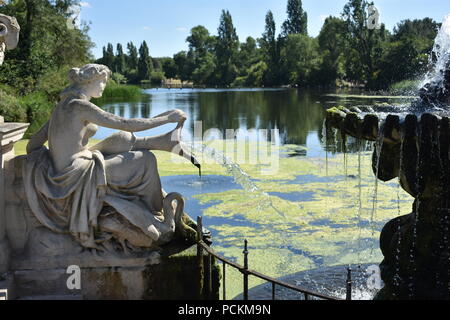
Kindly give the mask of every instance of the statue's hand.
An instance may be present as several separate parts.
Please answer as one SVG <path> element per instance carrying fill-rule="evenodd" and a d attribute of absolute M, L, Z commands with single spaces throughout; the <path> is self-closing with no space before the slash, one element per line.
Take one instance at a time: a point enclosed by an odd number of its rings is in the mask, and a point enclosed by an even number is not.
<path fill-rule="evenodd" d="M 169 112 L 167 116 L 169 121 L 169 123 L 179 123 L 185 121 L 187 118 L 186 114 L 181 110 L 176 109 Z"/>

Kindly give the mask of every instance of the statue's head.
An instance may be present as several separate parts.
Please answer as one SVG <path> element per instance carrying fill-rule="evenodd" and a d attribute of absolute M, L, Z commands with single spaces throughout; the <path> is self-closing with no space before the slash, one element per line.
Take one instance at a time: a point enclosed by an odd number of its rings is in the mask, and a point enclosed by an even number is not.
<path fill-rule="evenodd" d="M 89 64 L 79 68 L 74 68 L 70 70 L 68 76 L 73 88 L 75 88 L 79 91 L 90 97 L 97 98 L 101 97 L 106 86 L 106 84 L 112 73 L 108 67 L 103 65 L 95 64 Z"/>
<path fill-rule="evenodd" d="M 0 66 L 4 60 L 5 51 L 14 49 L 17 47 L 19 39 L 20 27 L 16 19 L 2 14 L 0 14 Z"/>

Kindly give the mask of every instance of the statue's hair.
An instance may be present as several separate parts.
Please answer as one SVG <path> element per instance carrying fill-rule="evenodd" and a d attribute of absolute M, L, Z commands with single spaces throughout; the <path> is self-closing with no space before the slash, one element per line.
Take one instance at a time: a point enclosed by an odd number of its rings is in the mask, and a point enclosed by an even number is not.
<path fill-rule="evenodd" d="M 109 78 L 112 73 L 108 67 L 103 65 L 97 64 L 88 64 L 80 68 L 72 68 L 69 72 L 68 76 L 71 83 L 74 84 L 84 84 L 100 79 L 105 78 Z"/>

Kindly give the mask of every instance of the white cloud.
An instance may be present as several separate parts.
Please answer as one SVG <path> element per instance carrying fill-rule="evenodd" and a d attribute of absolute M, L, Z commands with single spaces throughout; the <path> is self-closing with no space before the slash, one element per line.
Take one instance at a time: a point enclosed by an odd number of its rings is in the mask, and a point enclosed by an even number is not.
<path fill-rule="evenodd" d="M 185 32 L 188 31 L 188 28 L 184 27 L 178 27 L 174 30 L 181 32 Z"/>
<path fill-rule="evenodd" d="M 91 4 L 88 2 L 80 2 L 79 5 L 84 8 L 92 8 Z"/>
<path fill-rule="evenodd" d="M 147 31 L 151 31 L 152 29 L 152 28 L 148 26 L 144 26 L 142 29 Z"/>

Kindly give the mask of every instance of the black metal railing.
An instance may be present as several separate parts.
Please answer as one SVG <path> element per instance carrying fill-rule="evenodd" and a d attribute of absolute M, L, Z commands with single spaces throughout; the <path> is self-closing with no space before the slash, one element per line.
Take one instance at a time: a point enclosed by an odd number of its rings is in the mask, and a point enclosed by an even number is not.
<path fill-rule="evenodd" d="M 223 300 L 226 300 L 226 267 L 227 265 L 241 272 L 243 276 L 243 300 L 249 300 L 248 280 L 250 275 L 266 281 L 272 284 L 272 300 L 276 300 L 276 287 L 282 287 L 303 294 L 305 300 L 310 300 L 313 298 L 323 300 L 344 300 L 339 298 L 330 296 L 316 292 L 288 283 L 279 280 L 249 269 L 248 258 L 249 253 L 247 240 L 244 241 L 244 266 L 240 265 L 215 253 L 210 246 L 205 243 L 202 238 L 203 231 L 202 221 L 202 217 L 197 217 L 197 252 L 198 262 L 199 288 L 201 296 L 206 296 L 211 299 L 213 295 L 212 278 L 213 267 L 212 257 L 222 262 L 222 294 Z M 352 300 L 352 283 L 351 274 L 352 270 L 348 268 L 346 284 L 346 300 Z M 208 264 L 206 277 L 205 277 L 204 254 L 206 251 Z M 204 279 L 208 279 L 208 288 L 204 288 Z M 205 295 L 205 289 L 207 289 Z"/>

